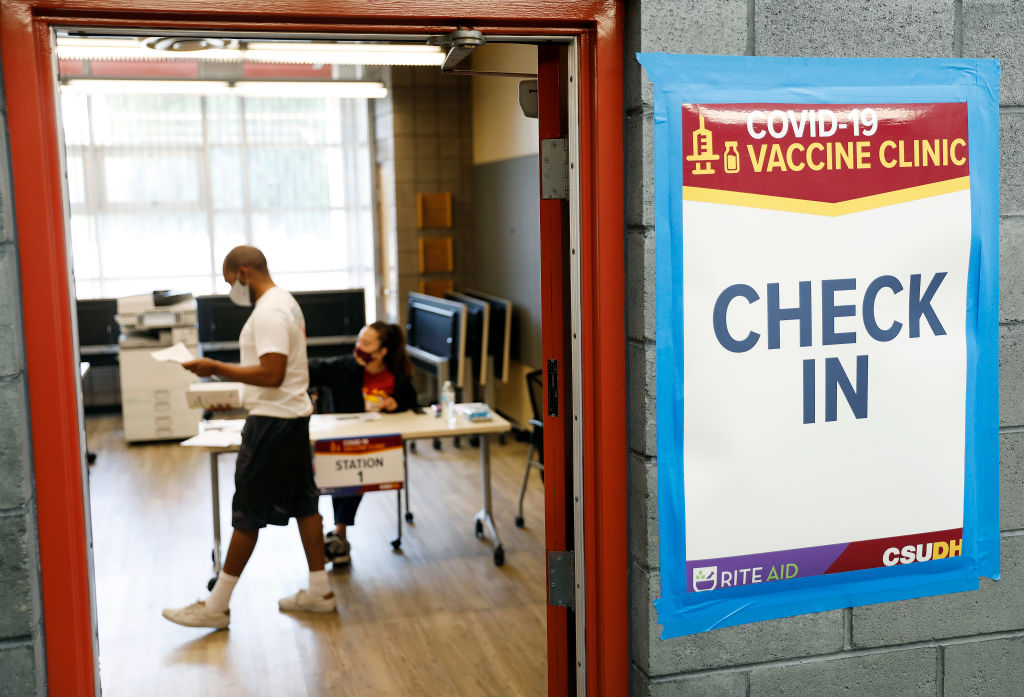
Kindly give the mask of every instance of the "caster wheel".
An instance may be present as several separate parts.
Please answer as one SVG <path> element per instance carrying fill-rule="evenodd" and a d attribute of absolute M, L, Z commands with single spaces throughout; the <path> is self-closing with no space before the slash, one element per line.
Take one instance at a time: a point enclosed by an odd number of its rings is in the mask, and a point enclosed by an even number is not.
<path fill-rule="evenodd" d="M 87 451 L 86 455 L 87 463 L 91 465 L 95 463 L 97 457 L 96 453 L 91 451 Z"/>
<path fill-rule="evenodd" d="M 469 445 L 472 447 L 479 447 L 480 441 L 479 436 L 469 436 Z"/>
<path fill-rule="evenodd" d="M 405 521 L 409 523 L 413 522 L 414 518 L 414 516 L 412 512 L 407 511 L 404 515 Z"/>
<path fill-rule="evenodd" d="M 483 539 L 484 533 L 482 521 L 478 520 L 475 523 L 475 531 L 474 529 L 475 536 L 479 539 Z"/>
<path fill-rule="evenodd" d="M 416 445 L 415 441 L 413 441 L 409 443 L 409 450 L 412 454 L 417 452 Z"/>
<path fill-rule="evenodd" d="M 218 577 L 213 577 L 208 581 L 207 586 L 208 591 L 212 591 L 215 585 L 217 578 Z"/>
<path fill-rule="evenodd" d="M 436 450 L 440 450 L 441 448 L 441 442 L 439 438 L 434 438 L 433 441 L 433 449 Z"/>
<path fill-rule="evenodd" d="M 505 559 L 504 552 L 503 548 L 500 546 L 495 549 L 493 557 L 494 559 L 494 564 L 497 566 L 503 566 Z"/>
<path fill-rule="evenodd" d="M 519 515 L 517 515 L 515 519 L 515 525 L 520 528 L 524 527 L 524 520 L 523 516 Z"/>
<path fill-rule="evenodd" d="M 392 546 L 394 550 L 398 550 L 401 546 L 401 540 L 399 539 L 395 539 L 391 541 L 391 546 Z"/>

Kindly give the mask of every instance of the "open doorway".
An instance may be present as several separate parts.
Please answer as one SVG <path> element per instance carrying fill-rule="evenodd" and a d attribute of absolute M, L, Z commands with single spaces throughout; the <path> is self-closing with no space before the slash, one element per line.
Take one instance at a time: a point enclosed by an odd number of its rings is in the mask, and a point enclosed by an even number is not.
<path fill-rule="evenodd" d="M 382 53 L 428 47 L 424 36 L 401 43 L 316 39 L 134 36 L 57 32 L 69 224 L 82 365 L 94 364 L 83 380 L 87 441 L 97 460 L 89 470 L 101 683 L 107 695 L 136 694 L 148 683 L 169 695 L 191 692 L 198 680 L 225 694 L 279 694 L 304 675 L 308 694 L 409 694 L 431 684 L 450 694 L 546 694 L 544 503 L 540 476 L 520 490 L 520 481 L 544 455 L 530 421 L 540 419 L 542 395 L 525 378 L 542 364 L 537 114 L 523 115 L 517 79 L 485 73 L 518 70 L 524 78 L 536 78 L 537 48 L 527 44 L 491 44 L 472 56 L 473 76 L 429 66 L 349 64 L 358 48 L 382 63 Z M 232 635 L 176 628 L 160 621 L 152 607 L 191 598 L 206 580 L 211 487 L 206 452 L 178 444 L 206 427 L 198 410 L 177 407 L 191 375 L 153 360 L 149 354 L 178 342 L 196 354 L 236 363 L 238 325 L 219 278 L 219 260 L 238 243 L 263 248 L 277 284 L 293 293 L 304 311 L 310 360 L 350 353 L 359 327 L 377 319 L 407 326 L 411 347 L 444 353 L 422 339 L 414 310 L 436 296 L 469 308 L 494 309 L 494 329 L 479 325 L 445 336 L 466 346 L 451 364 L 460 402 L 485 401 L 522 434 L 491 445 L 489 482 L 495 513 L 517 510 L 516 493 L 525 494 L 514 528 L 507 513 L 493 523 L 505 533 L 493 567 L 470 532 L 480 493 L 476 451 L 449 438 L 408 452 L 407 525 L 399 551 L 388 546 L 394 524 L 393 497 L 367 496 L 349 533 L 352 559 L 329 573 L 340 614 L 299 622 L 273 612 L 274 601 L 303 571 L 293 531 L 265 530 L 233 603 Z M 225 456 L 218 471 L 219 510 L 229 510 L 232 457 Z M 439 382 L 417 370 L 420 403 L 437 403 Z M 110 335 L 99 344 L 82 341 L 103 329 Z M 138 553 L 138 530 L 146 530 L 146 553 Z M 390 646 L 393 659 L 382 659 L 379 646 Z M 501 345 L 488 351 L 485 331 Z M 334 515 L 325 503 L 322 511 L 329 527 Z M 113 307 L 112 318 L 92 310 Z"/>
<path fill-rule="evenodd" d="M 455 3 L 444 9 L 509 33 L 527 35 L 549 32 L 578 39 L 580 142 L 576 171 L 580 179 L 580 244 L 571 250 L 580 258 L 578 301 L 581 321 L 573 337 L 582 347 L 577 399 L 584 405 L 572 417 L 579 422 L 579 453 L 586 450 L 579 496 L 588 547 L 578 552 L 581 571 L 575 582 L 589 592 L 579 612 L 587 617 L 586 636 L 580 641 L 587 694 L 621 694 L 626 682 L 624 538 L 624 422 L 620 410 L 601 411 L 597 405 L 615 403 L 623 391 L 621 232 L 621 9 L 610 3 L 564 3 L 529 10 Z M 76 373 L 52 369 L 71 360 L 69 301 L 66 284 L 63 227 L 59 219 L 59 170 L 50 138 L 55 129 L 48 26 L 119 21 L 116 3 L 80 2 L 61 10 L 59 20 L 31 0 L 11 0 L 2 19 L 4 74 L 8 98 L 19 229 L 34 231 L 19 240 L 25 310 L 34 453 L 40 517 L 40 542 L 46 624 L 48 656 L 51 689 L 80 693 L 90 684 L 94 655 L 88 637 L 87 566 L 74 541 L 84 539 L 80 502 L 75 500 L 81 477 L 66 464 L 77 459 L 77 437 L 73 410 Z M 405 32 L 416 21 L 434 29 L 455 29 L 444 17 L 400 4 L 382 10 L 371 5 L 352 9 L 353 16 L 374 18 L 393 32 L 399 22 Z M 218 6 L 248 30 L 280 25 L 274 9 L 257 2 L 242 7 Z M 163 16 L 158 3 L 135 3 L 130 24 L 191 25 L 182 15 Z M 310 5 L 291 10 L 288 30 L 309 29 L 313 20 L 321 31 L 333 10 Z M 223 27 L 232 23 L 221 13 L 207 23 Z M 84 8 L 90 12 L 88 20 L 75 14 Z M 354 27 L 335 24 L 336 31 Z"/>

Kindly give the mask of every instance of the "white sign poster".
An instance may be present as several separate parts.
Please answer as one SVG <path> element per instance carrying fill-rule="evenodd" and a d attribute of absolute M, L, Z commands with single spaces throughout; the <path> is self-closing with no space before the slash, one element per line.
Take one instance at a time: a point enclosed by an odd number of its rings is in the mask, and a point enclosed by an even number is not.
<path fill-rule="evenodd" d="M 835 607 L 976 588 L 979 575 L 998 575 L 996 366 L 998 281 L 997 100 L 998 69 L 992 61 L 821 60 L 641 55 L 655 84 L 659 525 L 663 595 L 656 603 L 666 636 Z"/>

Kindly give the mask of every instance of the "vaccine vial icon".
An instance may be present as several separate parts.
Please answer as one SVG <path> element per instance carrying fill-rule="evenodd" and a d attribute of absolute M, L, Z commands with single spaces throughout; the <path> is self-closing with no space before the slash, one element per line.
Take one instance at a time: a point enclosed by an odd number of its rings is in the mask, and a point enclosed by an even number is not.
<path fill-rule="evenodd" d="M 731 174 L 739 173 L 740 168 L 740 160 L 737 147 L 737 141 L 725 141 L 724 164 L 724 172 Z"/>
<path fill-rule="evenodd" d="M 693 154 L 686 157 L 687 161 L 695 163 L 691 174 L 711 174 L 716 173 L 711 163 L 720 159 L 719 155 L 714 154 L 712 134 L 710 130 L 705 127 L 705 120 L 703 115 L 699 115 L 699 127 L 692 132 L 692 146 Z"/>

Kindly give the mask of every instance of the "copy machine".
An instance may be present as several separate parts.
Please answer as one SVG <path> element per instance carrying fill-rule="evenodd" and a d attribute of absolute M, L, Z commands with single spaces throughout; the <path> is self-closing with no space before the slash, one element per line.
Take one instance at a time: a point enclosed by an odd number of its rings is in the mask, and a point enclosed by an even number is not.
<path fill-rule="evenodd" d="M 196 325 L 196 303 L 191 293 L 175 294 L 165 291 L 155 291 L 151 293 L 124 297 L 117 300 L 117 320 L 121 330 L 119 343 L 120 380 L 125 441 L 130 442 L 189 438 L 197 434 L 203 410 L 189 408 L 185 398 L 188 385 L 198 381 L 198 377 L 173 362 L 160 362 L 152 358 L 151 352 L 182 342 L 193 355 L 198 355 L 198 335 Z"/>

